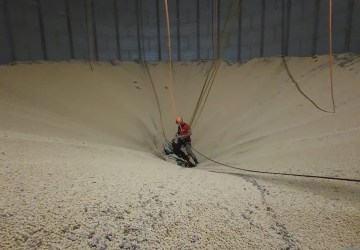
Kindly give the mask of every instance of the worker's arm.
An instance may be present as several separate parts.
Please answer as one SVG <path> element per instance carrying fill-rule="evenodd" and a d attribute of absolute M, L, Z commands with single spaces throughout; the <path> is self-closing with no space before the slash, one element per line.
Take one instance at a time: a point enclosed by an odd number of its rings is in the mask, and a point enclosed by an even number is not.
<path fill-rule="evenodd" d="M 178 134 L 178 138 L 184 138 L 192 135 L 191 129 L 188 129 L 187 133 L 183 135 Z"/>

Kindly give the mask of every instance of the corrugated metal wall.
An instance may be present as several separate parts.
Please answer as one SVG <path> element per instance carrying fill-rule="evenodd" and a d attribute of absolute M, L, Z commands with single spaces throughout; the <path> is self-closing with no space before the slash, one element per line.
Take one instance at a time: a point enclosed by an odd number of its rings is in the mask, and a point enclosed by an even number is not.
<path fill-rule="evenodd" d="M 163 0 L 0 0 L 0 63 L 4 64 L 16 61 L 49 60 L 53 61 L 74 59 L 87 60 L 91 54 L 94 60 L 134 60 L 159 61 L 168 59 L 166 23 Z M 255 57 L 284 55 L 295 56 L 308 56 L 328 53 L 328 0 L 169 0 L 173 60 L 179 61 L 213 59 L 217 54 L 217 34 L 222 34 L 220 44 L 222 49 L 220 55 L 224 60 L 248 60 Z M 352 52 L 360 54 L 360 14 L 360 0 L 333 0 L 333 43 L 334 53 Z"/>

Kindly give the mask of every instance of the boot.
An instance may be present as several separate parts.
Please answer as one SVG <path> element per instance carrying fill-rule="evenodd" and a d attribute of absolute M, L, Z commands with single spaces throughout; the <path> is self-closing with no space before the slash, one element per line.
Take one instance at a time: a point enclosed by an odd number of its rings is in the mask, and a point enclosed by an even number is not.
<path fill-rule="evenodd" d="M 195 164 L 196 165 L 200 164 L 199 163 L 197 159 L 197 158 L 192 159 L 194 160 Z"/>

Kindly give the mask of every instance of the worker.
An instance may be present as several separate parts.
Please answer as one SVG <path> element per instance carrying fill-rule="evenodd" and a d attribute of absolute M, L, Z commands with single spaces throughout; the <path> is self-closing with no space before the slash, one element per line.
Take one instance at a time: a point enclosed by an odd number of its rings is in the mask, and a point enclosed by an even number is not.
<path fill-rule="evenodd" d="M 182 118 L 183 117 L 177 116 L 176 119 L 176 123 L 178 126 L 178 131 L 176 135 L 177 138 L 182 144 L 186 149 L 187 153 L 194 161 L 195 165 L 198 165 L 199 163 L 194 153 L 192 152 L 191 139 L 192 132 L 191 131 L 190 125 L 184 122 Z"/>

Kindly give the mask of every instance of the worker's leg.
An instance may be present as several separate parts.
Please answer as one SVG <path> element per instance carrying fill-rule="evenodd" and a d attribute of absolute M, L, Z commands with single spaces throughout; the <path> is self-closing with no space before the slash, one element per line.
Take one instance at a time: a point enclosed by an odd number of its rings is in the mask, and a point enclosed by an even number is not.
<path fill-rule="evenodd" d="M 186 146 L 186 150 L 188 154 L 189 155 L 190 155 L 194 161 L 196 165 L 199 164 L 197 159 L 195 155 L 192 150 L 191 145 L 190 143 L 186 143 L 185 148 Z"/>
<path fill-rule="evenodd" d="M 179 154 L 177 155 L 181 155 L 179 156 L 187 162 L 187 166 L 191 165 L 190 164 L 190 160 L 189 162 L 190 159 L 188 155 L 186 154 L 181 150 L 179 150 Z"/>

